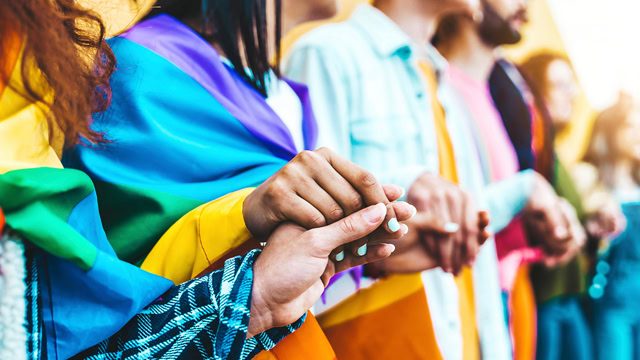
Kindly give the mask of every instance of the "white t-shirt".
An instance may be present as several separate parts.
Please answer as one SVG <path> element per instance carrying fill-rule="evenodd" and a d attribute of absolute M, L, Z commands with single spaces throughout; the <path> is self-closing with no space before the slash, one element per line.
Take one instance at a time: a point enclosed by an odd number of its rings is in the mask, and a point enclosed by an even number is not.
<path fill-rule="evenodd" d="M 303 131 L 303 115 L 302 104 L 299 98 L 293 89 L 283 80 L 279 79 L 273 71 L 268 74 L 267 95 L 266 102 L 280 118 L 286 126 L 292 136 L 297 152 L 301 152 L 305 149 L 305 145 Z M 231 68 L 234 68 L 230 61 L 224 56 L 220 56 L 220 60 Z M 245 69 L 248 74 L 252 74 L 251 69 Z"/>
<path fill-rule="evenodd" d="M 292 88 L 283 80 L 279 79 L 272 73 L 269 81 L 267 103 L 281 119 L 287 127 L 292 136 L 297 152 L 304 151 L 305 147 L 303 132 L 303 113 L 302 104 L 299 98 Z"/>

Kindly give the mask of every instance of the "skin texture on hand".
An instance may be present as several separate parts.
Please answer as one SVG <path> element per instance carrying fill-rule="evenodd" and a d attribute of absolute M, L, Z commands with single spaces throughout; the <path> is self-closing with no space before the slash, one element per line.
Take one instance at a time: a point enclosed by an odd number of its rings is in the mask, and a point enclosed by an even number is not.
<path fill-rule="evenodd" d="M 566 199 L 558 197 L 552 187 L 541 175 L 537 174 L 534 183 L 534 188 L 529 202 L 523 212 L 523 217 L 529 237 L 540 244 L 547 255 L 543 261 L 546 266 L 551 267 L 565 263 L 575 256 L 586 241 L 586 235 L 574 209 Z"/>
<path fill-rule="evenodd" d="M 428 231 L 419 231 L 417 226 L 408 225 L 403 224 L 403 232 L 407 232 L 403 238 L 397 241 L 388 241 L 397 248 L 392 255 L 386 259 L 366 265 L 367 273 L 374 277 L 382 277 L 387 275 L 413 273 L 425 271 L 441 266 L 440 262 L 430 253 L 427 245 L 423 238 L 429 236 Z M 489 223 L 489 214 L 483 210 L 478 213 L 478 231 L 479 235 L 477 240 L 480 247 L 488 239 L 492 236 L 487 230 Z M 410 225 L 415 219 L 411 219 L 405 223 Z M 419 219 L 416 219 L 417 224 L 423 221 Z"/>
<path fill-rule="evenodd" d="M 600 208 L 594 213 L 588 216 L 585 222 L 585 229 L 591 237 L 600 239 L 604 237 L 622 233 L 626 227 L 626 219 L 620 206 L 614 202 L 609 203 Z"/>
<path fill-rule="evenodd" d="M 393 202 L 402 196 L 403 189 L 393 185 L 381 185 L 372 174 L 328 149 L 322 148 L 315 151 L 304 151 L 299 154 L 246 198 L 243 205 L 243 214 L 247 228 L 259 240 L 265 239 L 279 224 L 289 221 L 308 229 L 318 228 L 333 223 L 370 205 L 381 203 L 386 206 L 387 212 L 381 228 L 386 233 L 385 237 L 389 239 L 399 239 L 402 235 L 399 229 L 399 222 L 407 220 L 407 214 L 412 209 L 404 202 Z M 366 252 L 367 238 L 361 238 L 348 245 L 348 252 L 355 254 Z M 335 250 L 336 254 L 342 251 L 341 247 Z M 378 239 L 383 234 L 374 234 Z"/>
<path fill-rule="evenodd" d="M 307 230 L 295 224 L 287 223 L 280 225 L 269 238 L 266 246 L 254 264 L 254 278 L 249 330 L 249 337 L 274 327 L 285 326 L 292 323 L 302 316 L 320 297 L 331 277 L 336 273 L 350 268 L 386 258 L 393 252 L 394 246 L 390 244 L 372 244 L 365 256 L 359 256 L 347 253 L 342 261 L 338 262 L 331 260 L 330 255 L 336 247 L 365 237 L 370 234 L 382 224 L 387 212 L 384 203 L 367 208 L 327 226 Z"/>
<path fill-rule="evenodd" d="M 409 225 L 410 229 L 415 227 L 419 234 L 420 240 L 426 248 L 426 252 L 432 256 L 443 270 L 457 275 L 464 265 L 472 265 L 479 251 L 480 244 L 487 239 L 479 240 L 485 236 L 486 226 L 480 228 L 479 214 L 471 195 L 456 185 L 434 174 L 425 173 L 416 180 L 409 190 L 407 199 L 409 203 L 415 206 L 418 212 Z"/>

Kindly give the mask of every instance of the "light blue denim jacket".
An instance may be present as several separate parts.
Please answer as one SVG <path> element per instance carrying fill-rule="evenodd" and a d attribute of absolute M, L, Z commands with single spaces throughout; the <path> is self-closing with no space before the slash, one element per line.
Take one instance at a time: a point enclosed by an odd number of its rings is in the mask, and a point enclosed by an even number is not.
<path fill-rule="evenodd" d="M 375 8 L 365 5 L 357 8 L 348 21 L 316 28 L 299 39 L 283 62 L 283 72 L 288 78 L 309 84 L 312 103 L 319 127 L 318 144 L 332 149 L 370 171 L 383 183 L 392 183 L 408 189 L 417 177 L 424 172 L 438 172 L 439 166 L 429 97 L 420 70 L 417 66 L 418 52 L 408 36 L 393 22 Z"/>

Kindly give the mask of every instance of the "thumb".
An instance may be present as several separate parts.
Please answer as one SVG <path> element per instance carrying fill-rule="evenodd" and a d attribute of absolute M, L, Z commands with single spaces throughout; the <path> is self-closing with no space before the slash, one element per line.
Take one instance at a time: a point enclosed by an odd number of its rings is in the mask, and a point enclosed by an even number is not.
<path fill-rule="evenodd" d="M 322 248 L 326 248 L 330 252 L 337 247 L 365 237 L 374 231 L 382 224 L 387 212 L 386 206 L 381 203 L 368 207 L 340 220 L 330 225 L 323 227 L 310 230 L 310 232 L 314 232 L 314 238 L 322 240 Z"/>

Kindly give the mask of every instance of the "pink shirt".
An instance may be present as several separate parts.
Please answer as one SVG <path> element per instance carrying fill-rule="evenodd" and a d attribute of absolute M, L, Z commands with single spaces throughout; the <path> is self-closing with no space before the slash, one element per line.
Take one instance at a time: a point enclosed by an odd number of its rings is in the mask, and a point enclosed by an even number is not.
<path fill-rule="evenodd" d="M 462 97 L 473 115 L 473 120 L 478 130 L 479 146 L 483 146 L 489 160 L 490 176 L 491 182 L 500 181 L 519 173 L 519 165 L 516 152 L 505 128 L 501 117 L 494 104 L 489 88 L 488 82 L 479 82 L 473 79 L 451 64 L 449 73 L 451 84 Z M 504 229 L 496 235 L 496 244 L 499 261 L 499 271 L 501 287 L 505 290 L 511 289 L 521 262 L 535 260 L 542 252 L 529 249 L 520 219 L 515 219 Z"/>
<path fill-rule="evenodd" d="M 494 104 L 490 92 L 488 82 L 481 83 L 471 78 L 455 67 L 450 65 L 450 79 L 453 86 L 462 96 L 473 115 L 480 133 L 480 138 L 484 140 L 484 144 L 490 161 L 491 175 L 491 179 L 493 182 L 502 180 L 516 174 L 519 170 L 517 155 L 504 126 L 501 117 Z"/>

